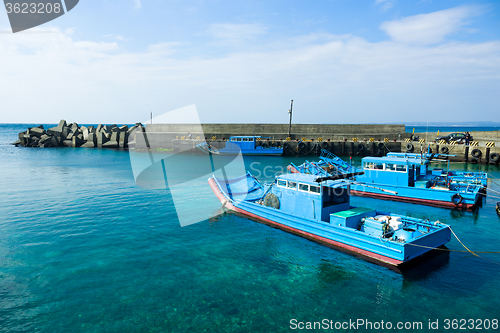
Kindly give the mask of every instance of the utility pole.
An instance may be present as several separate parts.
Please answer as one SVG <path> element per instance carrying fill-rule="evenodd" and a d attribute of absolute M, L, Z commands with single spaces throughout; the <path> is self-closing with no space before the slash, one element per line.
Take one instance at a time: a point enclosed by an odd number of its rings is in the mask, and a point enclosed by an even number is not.
<path fill-rule="evenodd" d="M 290 114 L 289 125 L 288 137 L 291 139 L 291 128 L 292 116 L 293 100 L 291 100 L 291 106 L 289 111 L 287 112 Z"/>

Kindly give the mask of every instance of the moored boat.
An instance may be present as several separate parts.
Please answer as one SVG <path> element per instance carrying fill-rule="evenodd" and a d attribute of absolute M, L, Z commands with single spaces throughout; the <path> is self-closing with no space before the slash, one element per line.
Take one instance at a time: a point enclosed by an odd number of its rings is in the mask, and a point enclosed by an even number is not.
<path fill-rule="evenodd" d="M 481 200 L 484 188 L 480 183 L 457 180 L 447 173 L 443 173 L 441 168 L 427 173 L 426 165 L 415 163 L 415 159 L 407 157 L 400 157 L 387 156 L 383 157 L 363 157 L 362 162 L 364 174 L 355 178 L 359 184 L 351 193 L 355 195 L 415 203 L 441 207 L 468 209 L 474 209 Z M 379 189 L 394 191 L 398 194 L 384 193 Z M 371 185 L 379 188 L 369 187 L 363 185 Z"/>
<path fill-rule="evenodd" d="M 263 137 L 257 136 L 233 136 L 226 142 L 224 147 L 219 149 L 205 142 L 195 145 L 198 149 L 206 153 L 224 155 L 237 155 L 241 153 L 243 155 L 263 155 L 270 156 L 283 154 L 283 147 L 277 147 L 273 146 L 267 141 L 261 141 Z M 260 141 L 260 146 L 256 143 Z"/>
<path fill-rule="evenodd" d="M 451 231 L 448 225 L 400 215 L 381 212 L 374 209 L 350 206 L 349 181 L 335 177 L 323 177 L 300 173 L 279 175 L 272 183 L 262 185 L 249 173 L 243 176 L 227 180 L 218 179 L 214 176 L 209 179 L 210 186 L 225 208 L 255 218 L 265 223 L 282 229 L 289 232 L 388 264 L 397 266 L 410 261 L 450 241 Z"/>
<path fill-rule="evenodd" d="M 363 175 L 355 176 L 356 184 L 351 191 L 351 195 L 364 196 L 382 199 L 408 202 L 440 207 L 472 209 L 482 202 L 482 197 L 486 193 L 487 174 L 483 172 L 470 172 L 450 171 L 439 168 L 429 169 L 429 164 L 434 157 L 429 154 L 391 153 L 383 157 L 366 157 L 362 159 L 362 169 L 358 169 L 351 166 L 338 157 L 328 158 L 328 152 L 322 151 L 319 162 L 306 162 L 299 166 L 291 164 L 287 167 L 290 172 L 295 172 L 315 174 L 322 176 L 344 174 L 349 170 L 364 171 Z"/>

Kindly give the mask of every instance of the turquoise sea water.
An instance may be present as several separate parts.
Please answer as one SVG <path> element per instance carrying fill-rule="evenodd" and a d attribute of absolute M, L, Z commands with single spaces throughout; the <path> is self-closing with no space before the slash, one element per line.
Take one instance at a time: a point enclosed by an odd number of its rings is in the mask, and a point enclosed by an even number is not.
<path fill-rule="evenodd" d="M 439 320 L 440 331 L 444 331 L 446 319 L 500 319 L 500 254 L 482 254 L 480 259 L 465 252 L 441 252 L 414 266 L 398 272 L 234 214 L 224 214 L 183 228 L 179 225 L 170 193 L 165 190 L 146 190 L 135 185 L 127 151 L 94 149 L 53 148 L 47 149 L 19 148 L 9 145 L 27 125 L 0 125 L 0 217 L 0 332 L 291 332 L 290 321 L 311 322 L 326 319 L 341 322 L 358 319 L 373 322 L 422 322 L 422 329 L 392 331 L 437 331 L 428 329 L 428 322 Z M 493 208 L 498 200 L 490 196 L 477 212 L 466 212 L 372 199 L 353 197 L 352 204 L 449 223 L 466 246 L 475 251 L 499 251 L 500 219 Z M 268 180 L 290 161 L 300 163 L 302 159 L 283 157 L 253 157 L 244 159 L 249 171 L 262 170 L 261 177 Z M 499 167 L 457 164 L 452 164 L 452 169 L 487 170 L 492 177 L 500 178 Z M 211 200 L 195 206 L 191 209 L 216 212 L 221 206 Z M 450 250 L 465 250 L 456 239 L 447 244 Z M 490 189 L 500 191 L 498 184 L 490 183 Z M 355 330 L 347 328 L 333 331 L 346 332 Z M 360 331 L 373 331 L 361 326 Z"/>

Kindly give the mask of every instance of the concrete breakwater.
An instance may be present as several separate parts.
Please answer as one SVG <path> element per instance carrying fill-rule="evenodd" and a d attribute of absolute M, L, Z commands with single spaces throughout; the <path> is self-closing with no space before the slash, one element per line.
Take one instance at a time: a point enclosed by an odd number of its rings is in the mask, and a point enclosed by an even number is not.
<path fill-rule="evenodd" d="M 126 124 L 122 126 L 112 125 L 82 126 L 80 126 L 76 123 L 67 124 L 65 120 L 61 120 L 57 126 L 48 129 L 44 129 L 43 125 L 29 128 L 25 131 L 20 133 L 17 141 L 12 144 L 17 146 L 32 147 L 81 147 L 92 148 L 96 147 L 105 148 L 128 148 L 129 138 L 134 141 L 135 128 L 144 128 L 140 122 L 129 128 Z"/>

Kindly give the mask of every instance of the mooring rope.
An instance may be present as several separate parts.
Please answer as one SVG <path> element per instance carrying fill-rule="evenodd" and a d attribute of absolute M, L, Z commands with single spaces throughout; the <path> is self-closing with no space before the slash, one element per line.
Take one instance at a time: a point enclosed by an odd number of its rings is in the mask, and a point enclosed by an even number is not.
<path fill-rule="evenodd" d="M 500 254 L 500 251 L 473 251 L 471 250 L 467 247 L 465 245 L 458 237 L 452 229 L 451 226 L 448 226 L 451 232 L 457 240 L 466 250 L 466 251 L 462 250 L 458 250 L 432 247 L 421 245 L 409 243 L 407 244 L 413 246 L 425 248 L 451 252 L 471 253 L 472 255 L 482 259 L 490 261 L 496 264 L 500 265 L 500 262 L 480 256 L 476 253 L 487 254 Z"/>

